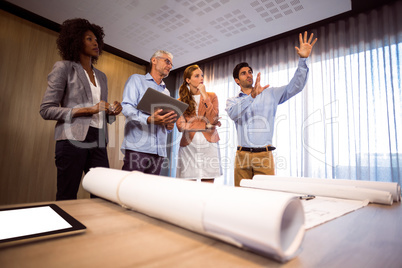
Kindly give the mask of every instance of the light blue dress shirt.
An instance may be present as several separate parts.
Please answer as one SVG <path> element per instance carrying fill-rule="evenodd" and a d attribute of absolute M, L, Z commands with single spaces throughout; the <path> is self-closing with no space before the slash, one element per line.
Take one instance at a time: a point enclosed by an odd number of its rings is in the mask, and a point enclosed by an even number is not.
<path fill-rule="evenodd" d="M 238 141 L 238 145 L 244 147 L 264 147 L 268 145 L 272 145 L 272 139 L 274 131 L 274 122 L 278 104 L 282 104 L 283 103 L 298 93 L 302 91 L 307 81 L 308 73 L 309 70 L 306 63 L 307 58 L 300 58 L 297 69 L 294 76 L 288 85 L 280 87 L 270 87 L 266 89 L 255 98 L 242 92 L 242 91 L 235 97 L 228 99 L 226 103 L 226 110 L 229 116 L 235 123 L 237 131 Z"/>
<path fill-rule="evenodd" d="M 123 95 L 123 99 L 121 104 L 123 109 L 122 112 L 125 115 L 126 119 L 124 138 L 121 148 L 123 153 L 128 150 L 152 154 L 156 154 L 163 157 L 167 156 L 166 150 L 167 136 L 168 132 L 165 126 L 151 124 L 147 124 L 147 119 L 150 115 L 142 112 L 136 108 L 139 102 L 145 93 L 148 87 L 155 89 L 169 96 L 170 94 L 163 81 L 159 86 L 148 72 L 146 75 L 135 74 L 129 77 L 125 85 Z"/>

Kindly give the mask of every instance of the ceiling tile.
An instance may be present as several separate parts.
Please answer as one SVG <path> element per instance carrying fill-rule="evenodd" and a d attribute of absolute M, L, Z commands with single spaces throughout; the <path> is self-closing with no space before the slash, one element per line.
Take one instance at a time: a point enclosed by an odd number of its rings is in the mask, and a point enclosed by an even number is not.
<path fill-rule="evenodd" d="M 54 22 L 61 24 L 64 20 L 74 18 L 84 18 L 103 27 L 105 32 L 105 43 L 141 59 L 148 61 L 151 55 L 158 49 L 167 50 L 173 54 L 175 68 L 184 66 L 283 33 L 342 13 L 351 10 L 351 0 L 200 0 L 51 0 L 7 0 L 10 2 Z"/>

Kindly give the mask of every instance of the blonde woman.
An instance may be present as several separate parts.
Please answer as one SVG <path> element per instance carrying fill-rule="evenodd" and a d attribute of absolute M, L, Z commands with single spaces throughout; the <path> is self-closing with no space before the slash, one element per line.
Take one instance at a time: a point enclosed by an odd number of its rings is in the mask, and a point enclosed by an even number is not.
<path fill-rule="evenodd" d="M 197 65 L 193 65 L 186 68 L 183 77 L 183 82 L 179 90 L 180 100 L 188 104 L 189 106 L 182 116 L 176 122 L 178 130 L 183 133 L 180 143 L 176 178 L 190 178 L 201 179 L 202 181 L 213 182 L 215 178 L 222 175 L 220 160 L 219 145 L 218 147 L 219 136 L 215 126 L 220 126 L 219 117 L 218 99 L 215 93 L 207 92 L 204 83 L 203 71 Z"/>

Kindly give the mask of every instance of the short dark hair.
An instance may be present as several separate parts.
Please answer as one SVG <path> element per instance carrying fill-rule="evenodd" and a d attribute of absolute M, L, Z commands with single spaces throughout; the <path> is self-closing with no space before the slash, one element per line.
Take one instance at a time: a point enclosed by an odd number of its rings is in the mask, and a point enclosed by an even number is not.
<path fill-rule="evenodd" d="M 252 73 L 253 71 L 253 70 L 249 65 L 247 62 L 242 62 L 238 64 L 237 64 L 233 70 L 233 77 L 234 79 L 238 79 L 239 77 L 239 73 L 241 69 L 245 67 L 249 67 Z"/>
<path fill-rule="evenodd" d="M 60 54 L 63 60 L 67 60 L 77 62 L 79 62 L 80 58 L 80 54 L 84 45 L 83 41 L 84 35 L 88 30 L 92 31 L 94 34 L 96 36 L 99 50 L 99 55 L 103 54 L 102 53 L 104 44 L 103 39 L 105 35 L 102 27 L 95 24 L 91 24 L 88 20 L 79 18 L 66 20 L 62 23 L 60 32 L 59 36 L 57 40 L 57 46 Z M 98 58 L 92 57 L 92 63 L 94 64 L 97 62 Z"/>

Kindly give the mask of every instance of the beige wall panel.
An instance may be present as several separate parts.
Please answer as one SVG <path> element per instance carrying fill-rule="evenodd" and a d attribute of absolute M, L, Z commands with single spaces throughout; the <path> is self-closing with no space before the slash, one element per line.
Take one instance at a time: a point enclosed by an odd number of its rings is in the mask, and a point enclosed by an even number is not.
<path fill-rule="evenodd" d="M 1 128 L 0 133 L 0 147 L 3 151 L 0 155 L 0 205 L 54 200 L 56 191 L 56 170 L 54 160 L 54 129 L 55 121 L 44 121 L 39 114 L 39 107 L 47 85 L 47 76 L 55 62 L 60 59 L 56 46 L 57 33 L 0 10 L 0 109 Z M 145 74 L 145 67 L 136 64 L 106 52 L 101 57 L 96 67 L 105 73 L 108 77 L 109 99 L 121 101 L 124 84 L 128 77 L 134 73 Z M 122 156 L 119 150 L 121 144 L 124 126 L 124 116 L 118 116 L 117 122 L 110 127 L 111 133 L 111 145 L 108 151 L 111 168 L 122 168 Z M 80 189 L 79 198 L 88 197 L 88 194 Z"/>

